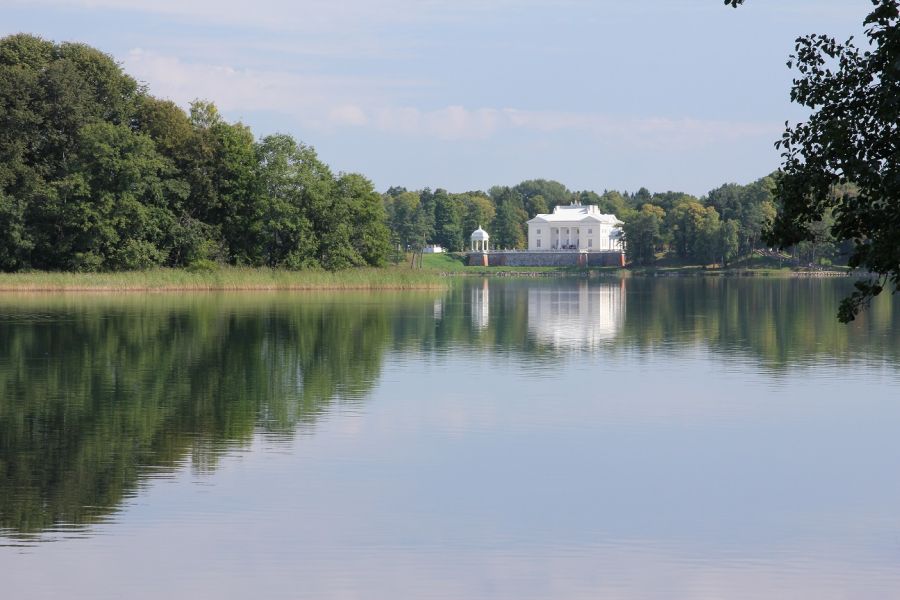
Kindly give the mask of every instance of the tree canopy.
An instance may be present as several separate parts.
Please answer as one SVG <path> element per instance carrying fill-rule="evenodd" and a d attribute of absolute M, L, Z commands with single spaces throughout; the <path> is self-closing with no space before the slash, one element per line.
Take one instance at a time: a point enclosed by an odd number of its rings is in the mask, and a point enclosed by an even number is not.
<path fill-rule="evenodd" d="M 83 44 L 55 43 L 22 33 L 0 39 L 0 271 L 34 269 L 88 271 L 135 269 L 157 266 L 185 266 L 202 261 L 291 268 L 316 267 L 331 269 L 384 264 L 389 251 L 389 232 L 382 202 L 370 181 L 356 174 L 335 174 L 317 158 L 314 150 L 283 134 L 257 141 L 246 125 L 226 122 L 212 102 L 196 100 L 187 112 L 170 101 L 157 99 L 124 72 L 111 57 Z"/>
<path fill-rule="evenodd" d="M 812 34 L 798 37 L 787 65 L 798 73 L 792 85 L 791 100 L 811 110 L 807 121 L 788 127 L 776 145 L 782 152 L 783 172 L 778 179 L 776 197 L 779 209 L 768 239 L 781 247 L 815 240 L 821 231 L 817 224 L 832 220 L 831 234 L 852 244 L 849 265 L 872 273 L 870 278 L 857 282 L 856 291 L 841 304 L 839 320 L 850 322 L 869 301 L 887 287 L 900 291 L 900 116 L 900 0 L 871 0 L 873 8 L 864 21 L 867 44 L 861 47 L 851 38 L 843 42 L 824 34 Z M 727 0 L 731 6 L 743 5 L 743 0 Z"/>

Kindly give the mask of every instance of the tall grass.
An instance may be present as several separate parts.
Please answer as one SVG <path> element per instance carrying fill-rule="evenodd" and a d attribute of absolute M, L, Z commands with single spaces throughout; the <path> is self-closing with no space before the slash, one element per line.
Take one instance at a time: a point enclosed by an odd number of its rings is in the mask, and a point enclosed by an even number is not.
<path fill-rule="evenodd" d="M 385 268 L 364 268 L 333 272 L 315 270 L 293 271 L 257 268 L 222 267 L 207 271 L 195 272 L 182 269 L 156 269 L 140 271 L 105 273 L 28 272 L 0 274 L 0 291 L 135 291 L 202 290 L 370 290 L 438 289 L 446 287 L 446 281 L 437 273 L 425 270 L 414 270 L 400 266 Z"/>

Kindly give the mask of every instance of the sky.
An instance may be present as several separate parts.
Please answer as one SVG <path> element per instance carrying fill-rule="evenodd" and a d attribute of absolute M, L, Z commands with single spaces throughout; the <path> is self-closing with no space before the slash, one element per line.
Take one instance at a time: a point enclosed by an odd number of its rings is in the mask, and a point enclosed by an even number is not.
<path fill-rule="evenodd" d="M 444 188 L 457 193 L 538 178 L 559 180 L 571 189 L 681 191 L 701 195 L 726 182 L 748 183 L 776 169 L 781 161 L 774 145 L 787 121 L 803 120 L 804 112 L 789 102 L 792 73 L 785 64 L 798 35 L 816 32 L 839 37 L 860 36 L 870 0 L 751 0 L 740 10 L 724 6 L 721 0 L 223 0 L 0 0 L 0 36 L 25 31 L 51 40 L 85 42 L 109 54 L 156 96 L 168 98 L 185 107 L 195 98 L 213 100 L 228 119 L 248 123 L 259 137 L 282 131 L 312 146 L 335 171 L 363 173 L 382 191 L 392 186 Z"/>

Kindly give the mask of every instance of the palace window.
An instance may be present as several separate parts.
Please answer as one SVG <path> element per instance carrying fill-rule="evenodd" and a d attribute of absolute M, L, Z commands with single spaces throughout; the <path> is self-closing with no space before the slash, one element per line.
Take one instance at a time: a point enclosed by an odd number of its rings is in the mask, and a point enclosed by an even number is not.
<path fill-rule="evenodd" d="M 588 248 L 593 247 L 593 241 L 592 239 L 588 239 Z"/>
<path fill-rule="evenodd" d="M 587 232 L 589 235 L 592 234 L 592 229 L 589 228 Z"/>
<path fill-rule="evenodd" d="M 539 248 L 541 247 L 541 241 L 542 240 L 538 239 L 536 241 L 536 247 Z"/>

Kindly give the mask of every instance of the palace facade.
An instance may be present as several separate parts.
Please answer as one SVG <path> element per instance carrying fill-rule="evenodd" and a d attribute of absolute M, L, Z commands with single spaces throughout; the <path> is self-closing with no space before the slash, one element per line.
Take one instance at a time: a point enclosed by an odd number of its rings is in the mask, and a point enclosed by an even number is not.
<path fill-rule="evenodd" d="M 573 203 L 567 206 L 556 206 L 551 214 L 539 214 L 527 222 L 528 228 L 528 251 L 575 251 L 598 252 L 623 251 L 621 223 L 615 215 L 601 213 L 597 206 Z"/>

